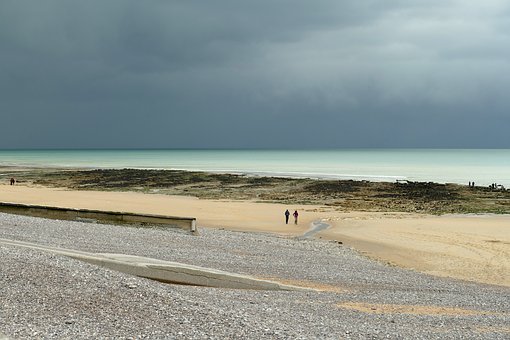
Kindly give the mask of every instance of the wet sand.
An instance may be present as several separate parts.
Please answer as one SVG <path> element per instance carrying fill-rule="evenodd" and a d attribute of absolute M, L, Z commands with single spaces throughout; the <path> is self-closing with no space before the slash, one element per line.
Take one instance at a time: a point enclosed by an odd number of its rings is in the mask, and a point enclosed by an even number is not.
<path fill-rule="evenodd" d="M 329 224 L 329 228 L 314 233 L 312 237 L 320 237 L 339 241 L 383 262 L 435 275 L 506 286 L 510 286 L 510 215 L 455 215 L 435 216 L 410 213 L 356 212 L 341 212 L 331 207 L 318 205 L 260 203 L 251 201 L 211 200 L 191 197 L 127 192 L 108 192 L 67 190 L 55 188 L 0 185 L 0 201 L 18 203 L 54 206 L 196 217 L 199 227 L 221 228 L 241 231 L 274 233 L 292 236 L 302 236 L 311 230 L 313 221 L 322 221 Z M 299 222 L 297 226 L 290 222 L 286 226 L 284 214 L 285 209 L 292 211 L 296 209 L 300 212 Z"/>

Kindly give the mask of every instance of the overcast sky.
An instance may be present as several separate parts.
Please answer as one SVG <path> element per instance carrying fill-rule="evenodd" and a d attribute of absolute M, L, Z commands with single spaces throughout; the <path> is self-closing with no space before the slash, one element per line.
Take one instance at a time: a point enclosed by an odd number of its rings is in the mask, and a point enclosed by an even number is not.
<path fill-rule="evenodd" d="M 213 1 L 165 0 L 0 0 L 0 148 L 221 148 L 424 147 L 510 148 L 510 2 L 506 0 L 362 0 L 350 1 L 328 0 L 217 0 Z"/>

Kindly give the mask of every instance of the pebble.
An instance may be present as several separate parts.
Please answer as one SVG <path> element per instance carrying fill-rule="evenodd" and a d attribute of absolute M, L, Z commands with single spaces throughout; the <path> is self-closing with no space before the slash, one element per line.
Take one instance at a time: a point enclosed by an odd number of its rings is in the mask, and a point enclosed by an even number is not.
<path fill-rule="evenodd" d="M 54 254 L 11 246 L 0 246 L 0 333 L 8 338 L 79 339 L 104 338 L 149 339 L 369 339 L 510 339 L 510 289 L 431 276 L 378 263 L 349 248 L 330 242 L 314 239 L 288 238 L 265 234 L 200 228 L 200 235 L 194 236 L 180 230 L 159 228 L 143 228 L 51 220 L 0 213 L 0 237 L 90 252 L 107 253 L 123 253 L 191 264 L 282 281 L 327 286 L 338 290 L 283 292 L 224 289 L 166 284 L 113 271 Z M 394 313 L 383 310 L 386 305 L 404 305 L 430 307 L 431 313 Z M 432 308 L 447 307 L 476 312 L 471 314 L 434 313 Z M 365 311 L 346 306 L 369 306 Z"/>

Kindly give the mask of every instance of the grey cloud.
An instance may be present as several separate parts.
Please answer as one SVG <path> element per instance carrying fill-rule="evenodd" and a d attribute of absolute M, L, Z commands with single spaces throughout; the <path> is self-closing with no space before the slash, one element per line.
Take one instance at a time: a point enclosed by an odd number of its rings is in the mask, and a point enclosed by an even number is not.
<path fill-rule="evenodd" d="M 7 0 L 0 2 L 0 111 L 3 120 L 14 127 L 0 135 L 0 143 L 5 147 L 63 146 L 82 147 L 229 147 L 456 146 L 510 146 L 509 142 L 497 137 L 509 122 L 506 113 L 510 105 L 505 89 L 510 85 L 508 4 L 497 0 L 466 4 L 460 1 L 358 1 L 342 2 L 330 0 L 306 1 L 155 1 L 40 1 Z M 492 121 L 497 123 L 495 136 L 481 136 L 476 128 Z M 193 139 L 187 138 L 189 131 L 195 131 Z"/>

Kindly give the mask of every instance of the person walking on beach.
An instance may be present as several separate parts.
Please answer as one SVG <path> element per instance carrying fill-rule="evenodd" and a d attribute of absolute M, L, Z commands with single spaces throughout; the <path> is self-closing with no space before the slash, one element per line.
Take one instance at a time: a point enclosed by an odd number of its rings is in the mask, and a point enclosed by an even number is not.
<path fill-rule="evenodd" d="M 285 218 L 286 224 L 288 224 L 290 213 L 288 209 L 285 211 Z"/>
<path fill-rule="evenodd" d="M 16 182 L 14 178 L 11 178 L 10 181 L 10 185 L 14 185 L 15 183 Z"/>
<path fill-rule="evenodd" d="M 296 226 L 298 223 L 298 215 L 299 215 L 296 209 L 295 212 L 293 214 L 295 221 Z"/>

